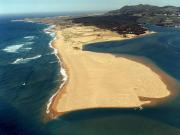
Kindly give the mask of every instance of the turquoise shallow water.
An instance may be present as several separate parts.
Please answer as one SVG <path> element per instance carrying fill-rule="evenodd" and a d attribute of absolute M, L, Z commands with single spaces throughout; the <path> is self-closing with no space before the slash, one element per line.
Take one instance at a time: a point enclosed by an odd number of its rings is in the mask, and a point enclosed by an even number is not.
<path fill-rule="evenodd" d="M 58 118 L 44 123 L 44 115 L 46 110 L 46 106 L 49 99 L 55 92 L 61 82 L 62 77 L 59 71 L 60 67 L 56 56 L 53 49 L 49 47 L 49 42 L 54 38 L 43 30 L 50 26 L 41 24 L 18 22 L 11 22 L 12 18 L 0 18 L 0 135 L 72 135 L 180 135 L 180 111 L 179 88 L 177 88 L 177 96 L 157 106 L 145 108 L 142 111 L 137 108 L 131 109 L 97 109 L 80 111 L 69 113 Z M 126 54 L 136 56 L 142 56 L 150 59 L 162 69 L 179 81 L 180 77 L 180 37 L 179 39 L 180 29 L 149 26 L 151 29 L 158 32 L 157 34 L 147 36 L 129 40 L 113 42 L 100 43 L 91 45 L 87 45 L 84 49 L 85 50 L 107 53 L 111 53 L 117 56 L 117 54 Z"/>

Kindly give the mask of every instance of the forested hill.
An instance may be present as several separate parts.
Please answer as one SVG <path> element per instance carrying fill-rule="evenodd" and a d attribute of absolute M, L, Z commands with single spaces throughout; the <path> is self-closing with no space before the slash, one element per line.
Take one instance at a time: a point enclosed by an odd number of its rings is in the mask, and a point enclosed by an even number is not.
<path fill-rule="evenodd" d="M 180 26 L 180 7 L 171 6 L 167 6 L 161 7 L 150 5 L 145 5 L 139 4 L 141 5 L 129 6 L 125 6 L 117 10 L 114 10 L 107 13 L 105 15 L 109 16 L 120 15 L 124 15 L 135 16 L 139 17 L 139 22 L 144 23 L 150 23 L 158 25 L 167 26 Z"/>
<path fill-rule="evenodd" d="M 109 15 L 115 15 L 126 14 L 133 15 L 138 14 L 143 15 L 147 15 L 162 14 L 166 14 L 170 15 L 175 14 L 179 14 L 180 12 L 180 7 L 171 6 L 167 6 L 161 7 L 151 5 L 147 5 L 139 4 L 141 5 L 129 6 L 125 6 L 117 10 L 114 10 L 107 13 Z"/>

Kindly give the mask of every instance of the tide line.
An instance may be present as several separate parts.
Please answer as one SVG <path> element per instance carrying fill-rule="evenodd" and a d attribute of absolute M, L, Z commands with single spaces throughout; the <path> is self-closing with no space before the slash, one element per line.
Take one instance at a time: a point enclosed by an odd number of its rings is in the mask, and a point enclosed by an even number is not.
<path fill-rule="evenodd" d="M 50 32 L 50 30 L 54 28 L 56 26 L 54 25 L 53 25 L 48 28 L 48 32 L 49 32 L 50 36 L 54 35 L 54 37 L 50 42 L 49 44 L 52 49 L 54 49 L 54 53 L 56 56 L 59 62 L 61 67 L 60 70 L 61 75 L 63 76 L 62 83 L 59 88 L 57 92 L 51 96 L 47 104 L 46 113 L 49 114 L 50 112 L 50 107 L 53 101 L 54 97 L 58 94 L 59 90 L 61 90 L 64 86 L 66 83 L 68 79 L 68 78 L 65 68 L 64 69 L 63 64 L 59 56 L 58 55 L 58 50 L 52 46 L 53 40 L 54 42 L 57 38 L 56 39 L 56 34 L 54 32 Z M 47 28 L 46 31 L 47 33 Z"/>

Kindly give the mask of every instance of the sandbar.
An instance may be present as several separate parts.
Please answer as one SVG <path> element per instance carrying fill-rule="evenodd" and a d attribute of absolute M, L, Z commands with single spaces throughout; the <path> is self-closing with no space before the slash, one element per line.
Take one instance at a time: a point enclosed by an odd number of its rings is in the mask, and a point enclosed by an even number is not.
<path fill-rule="evenodd" d="M 65 113 L 78 110 L 100 108 L 132 108 L 139 107 L 150 104 L 152 102 L 151 99 L 159 99 L 167 97 L 172 94 L 171 93 L 167 85 L 163 80 L 161 74 L 170 80 L 172 78 L 160 70 L 159 74 L 154 71 L 147 65 L 129 58 L 121 54 L 119 58 L 114 55 L 106 53 L 99 53 L 87 51 L 82 51 L 82 47 L 87 44 L 92 43 L 110 41 L 118 40 L 122 40 L 137 37 L 132 34 L 128 34 L 126 38 L 119 34 L 111 31 L 97 28 L 93 26 L 86 26 L 74 25 L 71 27 L 64 28 L 57 26 L 53 30 L 56 34 L 56 39 L 53 43 L 53 47 L 58 50 L 58 54 L 63 64 L 63 68 L 65 68 L 68 76 L 66 83 L 63 88 L 59 89 L 56 96 L 54 96 L 53 101 L 50 106 L 50 116 L 55 117 Z M 140 97 L 148 98 L 150 100 L 141 100 Z M 152 62 L 150 65 L 156 68 L 156 64 L 155 66 Z"/>

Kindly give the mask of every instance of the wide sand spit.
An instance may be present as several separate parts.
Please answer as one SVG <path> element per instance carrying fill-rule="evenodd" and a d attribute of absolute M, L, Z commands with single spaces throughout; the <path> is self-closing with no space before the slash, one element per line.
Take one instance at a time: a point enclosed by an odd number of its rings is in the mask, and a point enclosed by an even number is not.
<path fill-rule="evenodd" d="M 59 27 L 61 26 L 56 26 L 53 31 L 56 33 L 56 39 L 53 43 L 53 47 L 58 50 L 58 55 L 61 60 L 63 64 L 63 68 L 65 68 L 68 75 L 68 79 L 64 87 L 58 90 L 57 94 L 53 97 L 53 101 L 50 106 L 50 113 L 52 117 L 58 116 L 65 113 L 78 110 L 100 108 L 137 108 L 143 105 L 149 105 L 153 104 L 155 98 L 155 102 L 157 102 L 161 99 L 163 99 L 171 94 L 169 85 L 174 79 L 162 71 L 154 64 L 150 61 L 144 58 L 140 58 L 132 56 L 121 55 L 117 57 L 117 56 L 111 54 L 105 53 L 99 53 L 87 51 L 82 51 L 82 46 L 91 43 L 110 41 L 119 40 L 123 40 L 127 38 L 133 38 L 137 36 L 131 34 L 127 34 L 126 38 L 119 34 L 111 31 L 97 28 L 93 26 L 83 26 L 75 25 L 66 28 Z M 145 34 L 149 34 L 152 32 L 148 32 Z"/>

